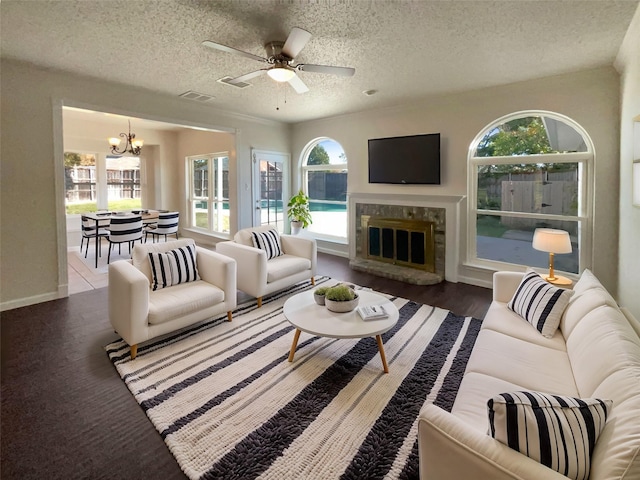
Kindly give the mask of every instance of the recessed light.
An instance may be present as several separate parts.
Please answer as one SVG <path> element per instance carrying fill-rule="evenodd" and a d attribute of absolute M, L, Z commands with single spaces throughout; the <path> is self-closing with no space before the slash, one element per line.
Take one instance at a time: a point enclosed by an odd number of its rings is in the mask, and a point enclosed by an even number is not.
<path fill-rule="evenodd" d="M 378 90 L 373 89 L 371 90 L 366 90 L 362 92 L 365 96 L 371 96 L 379 92 L 378 91 Z"/>

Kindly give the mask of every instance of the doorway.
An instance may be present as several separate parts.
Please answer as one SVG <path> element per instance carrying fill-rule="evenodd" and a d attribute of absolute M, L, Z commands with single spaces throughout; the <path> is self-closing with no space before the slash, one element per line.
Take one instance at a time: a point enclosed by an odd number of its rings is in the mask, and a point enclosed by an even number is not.
<path fill-rule="evenodd" d="M 289 198 L 289 172 L 290 154 L 257 150 L 252 150 L 253 172 L 253 189 L 254 211 L 253 226 L 271 225 L 275 227 L 279 233 L 284 233 L 287 222 L 285 198 Z"/>

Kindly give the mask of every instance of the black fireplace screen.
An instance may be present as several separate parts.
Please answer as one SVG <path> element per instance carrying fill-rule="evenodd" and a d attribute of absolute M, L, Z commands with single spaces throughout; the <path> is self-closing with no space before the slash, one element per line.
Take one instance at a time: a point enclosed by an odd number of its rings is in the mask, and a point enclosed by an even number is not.
<path fill-rule="evenodd" d="M 409 220 L 389 219 L 369 217 L 366 228 L 367 233 L 365 237 L 367 258 L 410 267 L 422 269 L 431 272 L 435 272 L 435 253 L 434 226 L 433 222 Z"/>

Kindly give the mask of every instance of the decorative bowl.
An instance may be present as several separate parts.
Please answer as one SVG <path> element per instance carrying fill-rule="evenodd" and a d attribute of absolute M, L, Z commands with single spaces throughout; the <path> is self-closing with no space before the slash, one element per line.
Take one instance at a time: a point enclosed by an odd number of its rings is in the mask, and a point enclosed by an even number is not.
<path fill-rule="evenodd" d="M 353 311 L 357 306 L 359 301 L 359 297 L 356 292 L 356 296 L 353 300 L 343 301 L 333 301 L 325 298 L 325 305 L 328 310 L 338 313 L 343 313 Z"/>
<path fill-rule="evenodd" d="M 315 293 L 314 294 L 314 298 L 315 302 L 319 305 L 325 305 L 325 295 L 319 295 Z"/>

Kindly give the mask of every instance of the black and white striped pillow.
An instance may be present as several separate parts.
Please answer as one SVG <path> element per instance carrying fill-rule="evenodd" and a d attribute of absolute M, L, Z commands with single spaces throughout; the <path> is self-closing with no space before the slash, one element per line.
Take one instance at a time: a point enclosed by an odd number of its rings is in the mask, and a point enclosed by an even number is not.
<path fill-rule="evenodd" d="M 562 315 L 569 302 L 570 298 L 574 292 L 570 290 L 556 287 L 547 282 L 533 270 L 527 270 L 513 297 L 508 304 L 508 308 L 515 312 L 534 326 L 544 337 L 552 338 L 559 325 Z"/>
<path fill-rule="evenodd" d="M 155 290 L 178 284 L 199 280 L 199 276 L 196 263 L 196 252 L 194 244 L 179 248 L 162 253 L 150 252 L 149 257 L 152 275 L 152 289 Z"/>
<path fill-rule="evenodd" d="M 151 286 L 153 291 L 173 285 L 173 276 L 177 269 L 176 265 L 175 258 L 167 253 L 150 252 L 148 255 L 150 263 L 152 275 L 152 282 Z"/>
<path fill-rule="evenodd" d="M 267 256 L 267 260 L 283 255 L 279 234 L 276 230 L 268 230 L 263 232 L 251 232 L 252 236 L 252 242 L 254 247 L 265 251 Z"/>
<path fill-rule="evenodd" d="M 612 400 L 582 399 L 536 392 L 512 392 L 499 394 L 488 401 L 489 427 L 489 434 L 497 440 L 554 470 L 574 480 L 586 480 L 589 475 L 591 455 L 599 435 L 602 431 L 612 406 Z"/>

